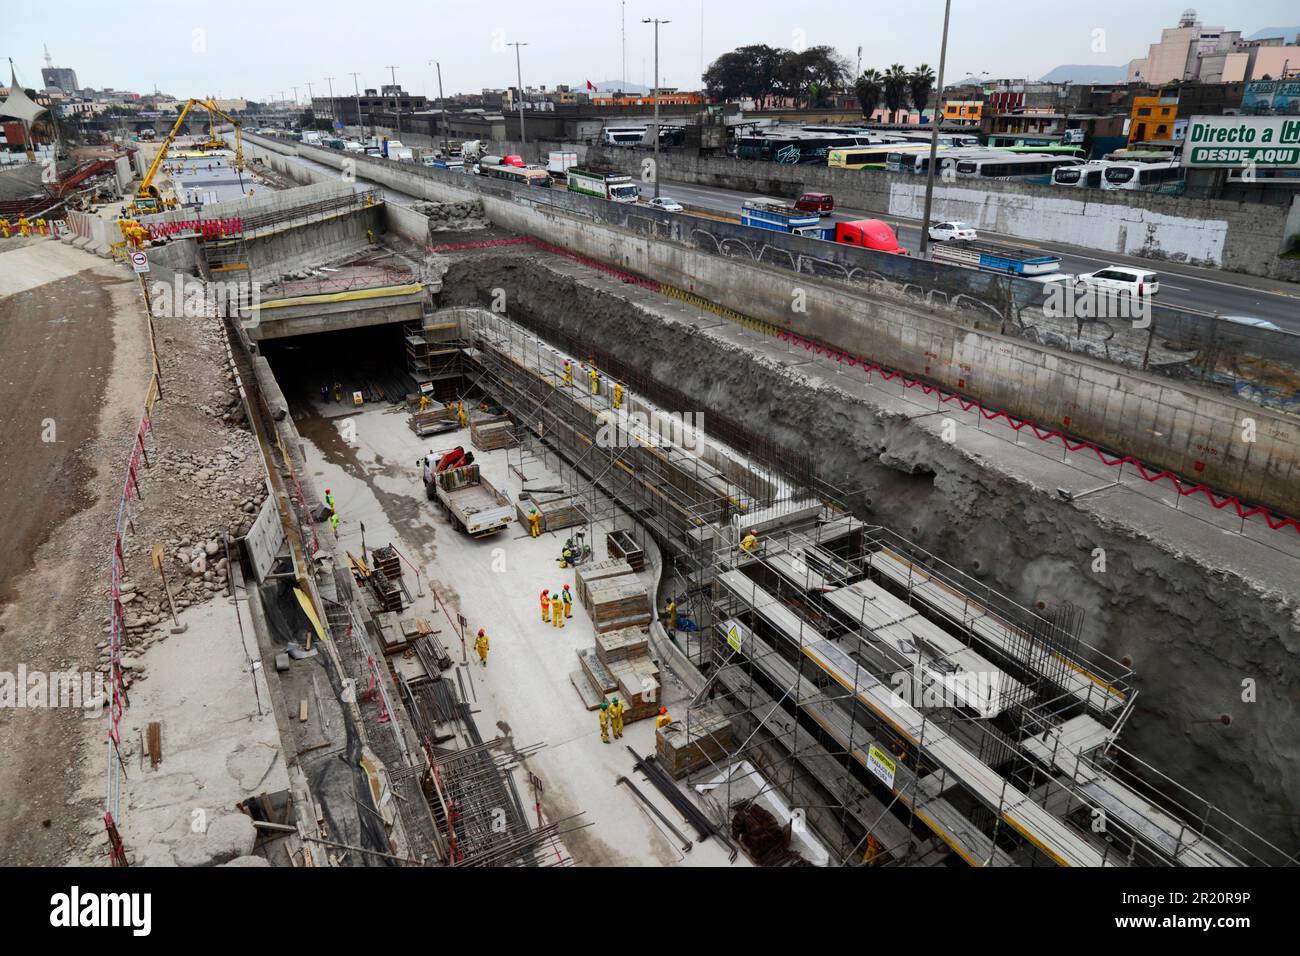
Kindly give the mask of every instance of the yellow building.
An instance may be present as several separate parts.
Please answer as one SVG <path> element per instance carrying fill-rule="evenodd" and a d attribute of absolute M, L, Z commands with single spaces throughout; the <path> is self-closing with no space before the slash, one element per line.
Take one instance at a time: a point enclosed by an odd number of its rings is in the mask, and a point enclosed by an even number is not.
<path fill-rule="evenodd" d="M 1134 97 L 1130 120 L 1128 138 L 1129 144 L 1146 141 L 1173 140 L 1178 101 L 1176 97 L 1147 96 L 1149 97 Z"/>
<path fill-rule="evenodd" d="M 977 124 L 981 121 L 983 101 L 945 101 L 943 110 L 944 122 L 964 122 Z"/>

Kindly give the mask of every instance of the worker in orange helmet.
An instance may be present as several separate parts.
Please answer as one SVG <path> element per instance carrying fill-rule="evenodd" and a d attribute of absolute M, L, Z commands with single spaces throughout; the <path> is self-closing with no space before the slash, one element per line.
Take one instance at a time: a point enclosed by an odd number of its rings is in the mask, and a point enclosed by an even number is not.
<path fill-rule="evenodd" d="M 569 360 L 565 359 L 563 366 L 563 385 L 567 387 L 571 386 L 573 381 L 573 373 L 572 366 Z"/>
<path fill-rule="evenodd" d="M 484 629 L 480 628 L 475 641 L 475 648 L 480 657 L 482 666 L 486 668 L 487 659 L 489 648 L 489 641 Z"/>
<path fill-rule="evenodd" d="M 569 585 L 564 584 L 561 595 L 563 604 L 564 618 L 571 618 L 572 614 L 572 597 L 570 591 Z"/>
<path fill-rule="evenodd" d="M 543 589 L 540 596 L 540 602 L 543 622 L 550 623 L 550 602 L 549 589 Z"/>
<path fill-rule="evenodd" d="M 657 730 L 671 723 L 672 719 L 668 714 L 666 707 L 661 707 L 657 716 L 655 724 Z"/>
<path fill-rule="evenodd" d="M 617 696 L 613 696 L 609 708 L 611 727 L 615 739 L 621 738 L 623 733 L 623 728 L 624 714 L 626 706 Z"/>

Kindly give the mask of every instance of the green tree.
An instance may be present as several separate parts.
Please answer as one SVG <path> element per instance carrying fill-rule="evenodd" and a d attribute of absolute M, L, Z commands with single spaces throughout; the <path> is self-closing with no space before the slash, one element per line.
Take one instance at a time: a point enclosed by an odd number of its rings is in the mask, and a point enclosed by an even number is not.
<path fill-rule="evenodd" d="M 785 52 L 763 44 L 745 46 L 721 55 L 711 63 L 704 75 L 704 85 L 711 97 L 722 101 L 733 100 L 747 97 L 755 99 L 764 105 L 776 87 L 778 70 Z"/>
<path fill-rule="evenodd" d="M 909 75 L 902 64 L 892 64 L 883 75 L 883 96 L 885 104 L 891 114 L 892 122 L 898 122 L 898 115 L 905 107 L 909 84 Z"/>
<path fill-rule="evenodd" d="M 849 74 L 848 62 L 829 45 L 819 45 L 800 51 L 782 50 L 782 58 L 777 73 L 777 88 L 786 95 L 793 97 L 809 106 L 828 104 L 831 91 L 843 87 Z"/>
<path fill-rule="evenodd" d="M 929 105 L 929 98 L 935 82 L 935 73 L 927 64 L 921 64 L 910 73 L 908 79 L 908 84 L 912 102 L 915 108 L 922 113 Z"/>
<path fill-rule="evenodd" d="M 864 116 L 869 118 L 873 114 L 880 102 L 883 90 L 883 76 L 879 71 L 873 68 L 869 68 L 862 73 L 855 82 L 854 91 L 860 104 Z"/>

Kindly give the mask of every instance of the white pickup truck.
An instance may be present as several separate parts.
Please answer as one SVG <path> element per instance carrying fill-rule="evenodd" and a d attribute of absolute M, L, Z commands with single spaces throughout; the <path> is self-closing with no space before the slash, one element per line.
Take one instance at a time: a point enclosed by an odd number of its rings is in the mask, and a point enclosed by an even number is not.
<path fill-rule="evenodd" d="M 472 537 L 486 537 L 509 526 L 514 517 L 514 510 L 506 495 L 497 490 L 481 473 L 479 464 L 451 468 L 442 472 L 435 472 L 435 466 L 444 453 L 434 453 L 420 459 L 422 477 L 428 497 L 437 499 L 446 511 L 451 524 Z"/>

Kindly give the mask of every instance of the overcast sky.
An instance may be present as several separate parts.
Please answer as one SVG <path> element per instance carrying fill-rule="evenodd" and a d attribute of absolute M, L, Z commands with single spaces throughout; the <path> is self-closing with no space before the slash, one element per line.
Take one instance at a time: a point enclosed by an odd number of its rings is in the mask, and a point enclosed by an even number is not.
<path fill-rule="evenodd" d="M 598 82 L 623 77 L 620 8 L 626 7 L 626 80 L 649 85 L 653 72 L 653 28 L 640 20 L 655 16 L 673 21 L 661 27 L 661 72 L 665 86 L 698 89 L 701 64 L 738 45 L 760 42 L 782 47 L 831 43 L 855 65 L 860 44 L 863 67 L 926 63 L 937 71 L 943 10 L 942 0 L 651 0 L 470 0 L 410 2 L 331 0 L 298 3 L 234 0 L 196 4 L 132 0 L 15 0 L 6 4 L 0 54 L 13 58 L 23 84 L 39 87 L 45 43 L 58 66 L 74 68 L 82 86 L 169 92 L 179 97 L 214 95 L 260 99 L 297 87 L 304 102 L 310 81 L 316 96 L 325 96 L 330 75 L 336 92 L 351 91 L 356 70 L 362 88 L 388 82 L 390 63 L 405 90 L 437 96 L 432 59 L 441 60 L 445 92 L 471 92 L 515 83 L 515 49 L 504 45 L 521 40 L 524 85 Z M 947 76 L 952 79 L 986 70 L 992 77 L 1038 77 L 1063 63 L 1117 65 L 1144 54 L 1164 26 L 1175 26 L 1188 0 L 1004 0 L 954 0 Z M 1203 23 L 1250 32 L 1299 22 L 1294 0 L 1217 0 L 1196 5 Z"/>

